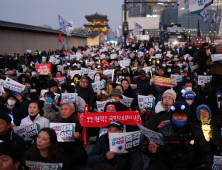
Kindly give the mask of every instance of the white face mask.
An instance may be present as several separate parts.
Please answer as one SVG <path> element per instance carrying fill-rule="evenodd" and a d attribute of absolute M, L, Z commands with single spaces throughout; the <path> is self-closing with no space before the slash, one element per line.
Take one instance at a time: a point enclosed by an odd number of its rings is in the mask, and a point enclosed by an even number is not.
<path fill-rule="evenodd" d="M 162 64 L 163 67 L 166 67 L 166 64 Z"/>
<path fill-rule="evenodd" d="M 155 71 L 155 68 L 152 68 L 152 71 Z"/>
<path fill-rule="evenodd" d="M 7 101 L 8 105 L 12 106 L 13 104 L 14 106 L 16 102 L 13 100 L 9 100 Z"/>
<path fill-rule="evenodd" d="M 189 106 L 192 105 L 193 101 L 194 100 L 185 100 L 188 104 Z"/>
<path fill-rule="evenodd" d="M 171 69 L 166 70 L 169 72 L 171 72 Z"/>
<path fill-rule="evenodd" d="M 185 91 L 192 91 L 192 88 L 191 87 L 187 87 L 186 89 L 185 87 Z"/>

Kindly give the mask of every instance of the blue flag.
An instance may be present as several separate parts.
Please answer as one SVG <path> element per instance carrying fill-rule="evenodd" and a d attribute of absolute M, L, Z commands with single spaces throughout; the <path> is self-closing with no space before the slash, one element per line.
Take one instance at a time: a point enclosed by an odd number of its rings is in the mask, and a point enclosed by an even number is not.
<path fill-rule="evenodd" d="M 64 51 L 65 49 L 64 38 L 63 36 L 63 40 L 62 47 Z"/>
<path fill-rule="evenodd" d="M 189 7 L 189 0 L 184 0 L 185 8 L 186 9 L 190 8 Z"/>
<path fill-rule="evenodd" d="M 66 34 L 66 27 L 72 27 L 71 24 L 64 19 L 59 15 L 58 14 L 59 24 L 60 31 Z"/>
<path fill-rule="evenodd" d="M 208 22 L 208 18 L 206 8 L 201 12 L 197 14 L 199 15 L 204 19 L 204 23 Z"/>
<path fill-rule="evenodd" d="M 143 31 L 143 30 L 142 26 L 135 22 L 134 21 L 135 30 Z"/>

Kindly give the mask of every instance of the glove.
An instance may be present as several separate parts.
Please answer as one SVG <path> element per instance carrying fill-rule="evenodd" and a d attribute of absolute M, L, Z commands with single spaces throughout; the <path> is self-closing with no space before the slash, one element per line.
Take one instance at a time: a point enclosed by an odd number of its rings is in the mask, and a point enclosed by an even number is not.
<path fill-rule="evenodd" d="M 97 93 L 98 94 L 96 95 L 101 96 L 101 92 L 98 88 Z"/>
<path fill-rule="evenodd" d="M 153 85 L 155 81 L 154 77 L 153 79 L 152 77 L 150 80 L 150 85 Z"/>
<path fill-rule="evenodd" d="M 174 88 L 175 87 L 177 86 L 177 83 L 175 79 L 172 83 Z"/>
<path fill-rule="evenodd" d="M 102 94 L 107 95 L 107 93 L 103 90 L 102 89 Z"/>

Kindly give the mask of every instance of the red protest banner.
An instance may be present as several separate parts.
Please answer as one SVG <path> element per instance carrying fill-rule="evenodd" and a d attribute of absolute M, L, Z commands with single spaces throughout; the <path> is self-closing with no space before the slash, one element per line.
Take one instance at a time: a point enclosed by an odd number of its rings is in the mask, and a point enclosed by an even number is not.
<path fill-rule="evenodd" d="M 107 63 L 102 63 L 102 67 L 104 70 L 106 66 L 109 66 L 111 68 L 110 62 L 105 62 Z"/>
<path fill-rule="evenodd" d="M 49 75 L 47 74 L 51 73 L 51 64 L 36 64 L 36 72 L 42 75 Z"/>
<path fill-rule="evenodd" d="M 172 82 L 175 80 L 168 78 L 167 78 L 156 76 L 154 76 L 154 81 L 155 79 L 154 84 L 162 86 L 170 87 L 174 87 L 173 86 Z"/>
<path fill-rule="evenodd" d="M 140 115 L 138 111 L 119 111 L 117 112 L 104 112 L 90 113 L 86 113 L 82 114 L 78 113 L 78 117 L 81 125 L 83 127 L 105 127 L 109 125 L 109 124 L 112 120 L 116 120 L 120 122 L 124 125 L 133 125 L 137 126 L 136 122 L 142 125 L 142 123 Z"/>

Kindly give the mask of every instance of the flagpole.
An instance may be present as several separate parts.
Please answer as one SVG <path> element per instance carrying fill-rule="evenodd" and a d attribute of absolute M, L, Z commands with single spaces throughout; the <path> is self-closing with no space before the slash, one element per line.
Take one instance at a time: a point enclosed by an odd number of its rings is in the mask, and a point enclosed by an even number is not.
<path fill-rule="evenodd" d="M 213 39 L 213 43 L 214 45 L 215 36 L 216 26 L 216 22 L 215 22 L 214 35 Z M 218 1 L 220 0 L 217 0 L 217 12 L 218 14 Z M 216 21 L 218 16 L 218 15 L 217 13 L 216 16 Z"/>

